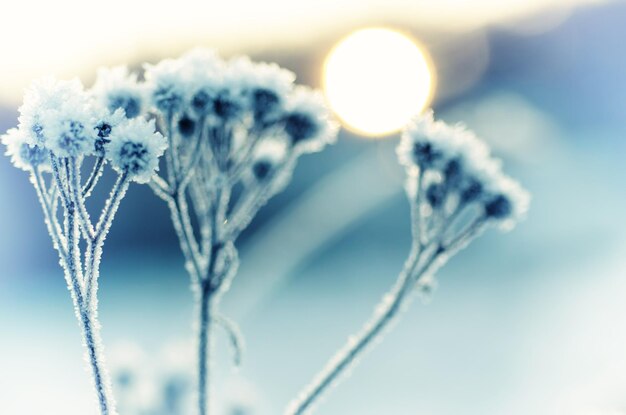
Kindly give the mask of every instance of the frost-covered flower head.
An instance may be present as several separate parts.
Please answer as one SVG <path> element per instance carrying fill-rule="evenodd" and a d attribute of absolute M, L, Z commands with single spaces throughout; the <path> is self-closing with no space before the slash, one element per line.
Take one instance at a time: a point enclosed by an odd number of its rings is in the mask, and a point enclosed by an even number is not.
<path fill-rule="evenodd" d="M 112 113 L 119 109 L 123 110 L 127 118 L 134 118 L 140 115 L 144 110 L 144 106 L 146 105 L 145 90 L 141 84 L 137 82 L 137 74 L 129 72 L 127 66 L 120 66 L 112 68 L 102 68 L 98 70 L 97 78 L 92 90 L 95 95 L 101 100 L 102 105 Z"/>
<path fill-rule="evenodd" d="M 86 92 L 79 80 L 61 81 L 47 78 L 34 82 L 26 92 L 24 102 L 20 108 L 19 127 L 10 131 L 1 139 L 7 147 L 7 153 L 18 168 L 27 169 L 36 166 L 47 167 L 50 153 L 59 158 L 91 156 L 108 157 L 116 169 L 127 170 L 134 181 L 147 182 L 158 165 L 158 159 L 164 151 L 165 141 L 161 135 L 155 133 L 156 128 L 154 122 L 149 122 L 133 113 L 142 109 L 141 101 L 136 101 L 137 107 L 111 105 L 109 93 L 117 91 L 139 91 L 143 88 L 136 85 L 136 77 L 121 67 L 108 71 L 100 71 L 99 79 L 92 90 Z M 129 151 L 132 143 L 136 151 Z M 138 148 L 146 150 L 141 153 Z"/>
<path fill-rule="evenodd" d="M 479 204 L 486 219 L 508 230 L 526 213 L 529 202 L 529 195 L 518 183 L 503 173 L 500 162 L 491 156 L 488 147 L 471 132 L 460 125 L 451 126 L 441 121 L 434 121 L 433 112 L 424 115 L 416 117 L 406 128 L 397 150 L 400 161 L 409 170 L 410 176 L 407 189 L 411 197 L 415 197 L 419 187 L 424 192 L 425 200 L 433 210 L 440 209 L 461 208 L 469 204 Z M 414 179 L 418 174 L 421 178 L 421 184 Z"/>
<path fill-rule="evenodd" d="M 37 142 L 42 143 L 45 139 L 42 130 L 41 117 L 50 111 L 57 110 L 62 107 L 75 106 L 79 104 L 77 101 L 84 99 L 83 87 L 78 79 L 74 79 L 67 81 L 60 81 L 50 77 L 46 77 L 35 81 L 31 85 L 25 92 L 24 101 L 22 105 L 19 109 L 19 119 L 20 128 L 27 134 L 27 138 L 33 143 Z"/>
<path fill-rule="evenodd" d="M 338 125 L 333 120 L 329 109 L 321 93 L 302 86 L 295 89 L 294 93 L 289 97 L 286 113 L 284 117 L 284 127 L 288 138 L 292 146 L 299 151 L 304 152 L 313 152 L 321 150 L 324 146 L 335 141 L 338 129 Z"/>
<path fill-rule="evenodd" d="M 92 124 L 94 115 L 90 97 L 84 90 L 81 83 L 76 79 L 68 81 L 58 81 L 51 78 L 45 78 L 34 82 L 30 88 L 26 91 L 23 105 L 19 109 L 19 129 L 24 133 L 27 140 L 30 144 L 36 144 L 51 151 L 59 157 L 76 156 L 86 155 L 93 151 L 96 137 Z"/>
<path fill-rule="evenodd" d="M 49 163 L 50 159 L 48 150 L 37 144 L 31 144 L 32 140 L 30 140 L 27 133 L 20 129 L 16 128 L 12 128 L 5 134 L 1 137 L 1 141 L 7 147 L 6 155 L 11 157 L 11 162 L 18 168 L 28 171 L 34 168 L 41 170 L 48 170 L 50 166 Z"/>
<path fill-rule="evenodd" d="M 140 183 L 148 183 L 158 168 L 158 162 L 167 147 L 167 141 L 160 133 L 156 132 L 154 120 L 148 121 L 139 118 L 124 120 L 113 129 L 109 137 L 110 141 L 106 147 L 106 155 L 115 170 L 121 173 L 127 173 L 130 179 Z"/>
<path fill-rule="evenodd" d="M 263 141 L 284 141 L 286 149 L 284 160 L 294 159 L 304 153 L 318 151 L 334 140 L 337 130 L 321 95 L 307 88 L 294 86 L 295 74 L 272 63 L 254 62 L 246 57 L 237 57 L 227 60 L 222 59 L 212 50 L 196 49 L 177 59 L 166 59 L 154 65 L 145 65 L 146 86 L 153 110 L 161 121 L 162 131 L 169 136 L 182 159 L 191 154 L 195 136 L 203 135 L 202 139 L 206 144 L 206 166 L 212 166 L 225 176 L 235 176 L 251 167 L 251 155 L 256 155 Z M 293 165 L 286 162 L 284 166 Z"/>

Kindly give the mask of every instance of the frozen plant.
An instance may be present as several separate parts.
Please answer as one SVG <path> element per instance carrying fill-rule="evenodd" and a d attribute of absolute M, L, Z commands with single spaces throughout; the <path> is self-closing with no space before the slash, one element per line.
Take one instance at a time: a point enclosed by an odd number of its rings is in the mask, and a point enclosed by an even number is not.
<path fill-rule="evenodd" d="M 43 210 L 45 221 L 54 246 L 58 253 L 80 326 L 101 415 L 114 415 L 116 411 L 102 352 L 97 295 L 100 263 L 104 241 L 120 204 L 131 182 L 145 183 L 150 180 L 167 145 L 163 136 L 155 131 L 155 124 L 141 119 L 128 119 L 123 110 L 112 111 L 97 104 L 78 80 L 66 81 L 45 79 L 34 83 L 26 93 L 20 112 L 18 127 L 8 131 L 2 138 L 13 164 L 29 173 Z M 118 175 L 96 223 L 92 222 L 85 203 L 94 190 L 107 162 Z M 91 171 L 86 180 L 81 179 L 81 171 L 91 165 Z M 59 203 L 63 214 L 59 215 Z"/>
<path fill-rule="evenodd" d="M 347 344 L 329 361 L 325 367 L 288 407 L 286 413 L 290 415 L 307 413 L 319 399 L 383 333 L 409 300 L 414 291 L 423 291 L 432 289 L 434 273 L 453 255 L 466 246 L 489 226 L 495 226 L 508 231 L 525 215 L 529 202 L 529 195 L 518 183 L 502 173 L 499 160 L 492 158 L 486 145 L 471 132 L 460 126 L 452 126 L 434 120 L 431 112 L 423 116 L 417 117 L 405 128 L 397 151 L 399 159 L 406 169 L 407 174 L 406 189 L 410 204 L 413 243 L 407 260 L 393 287 L 376 307 L 373 315 L 357 335 L 349 337 Z"/>
<path fill-rule="evenodd" d="M 197 376 L 198 396 L 197 407 L 200 415 L 205 415 L 209 410 L 212 328 L 217 325 L 225 329 L 235 347 L 237 361 L 241 342 L 236 326 L 219 312 L 218 305 L 221 295 L 227 290 L 239 263 L 234 242 L 267 200 L 286 186 L 299 156 L 320 150 L 335 139 L 337 127 L 331 120 L 323 99 L 318 92 L 294 84 L 294 74 L 273 64 L 256 63 L 245 57 L 224 60 L 210 50 L 195 50 L 177 59 L 164 60 L 155 65 L 145 65 L 145 82 L 137 83 L 136 78 L 120 68 L 101 72 L 98 82 L 102 87 L 99 98 L 113 109 L 119 107 L 131 108 L 133 114 L 156 119 L 158 128 L 168 138 L 169 146 L 165 159 L 165 174 L 153 177 L 151 183 L 153 189 L 168 205 L 186 262 L 197 304 L 197 339 L 198 355 Z M 139 90 L 145 90 L 149 105 L 141 106 Z"/>

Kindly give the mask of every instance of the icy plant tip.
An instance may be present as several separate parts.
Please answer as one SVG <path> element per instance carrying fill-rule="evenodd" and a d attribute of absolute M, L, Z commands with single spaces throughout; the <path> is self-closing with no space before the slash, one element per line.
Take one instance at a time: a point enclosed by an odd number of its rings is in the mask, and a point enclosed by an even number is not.
<path fill-rule="evenodd" d="M 528 193 L 515 181 L 501 171 L 501 162 L 490 155 L 489 148 L 470 131 L 460 125 L 454 126 L 433 119 L 433 112 L 427 114 L 416 118 L 404 130 L 397 152 L 400 161 L 407 169 L 407 193 L 412 204 L 421 206 L 421 211 L 413 218 L 414 224 L 419 228 L 420 217 L 430 225 L 421 236 L 421 241 L 426 242 L 433 232 L 445 230 L 439 228 L 443 223 L 452 221 L 469 208 L 475 207 L 478 216 L 475 220 L 477 228 L 492 223 L 508 231 L 526 214 L 530 198 Z M 454 224 L 450 223 L 447 228 Z"/>
<path fill-rule="evenodd" d="M 407 173 L 406 190 L 411 208 L 411 221 L 413 241 L 409 256 L 395 284 L 376 307 L 374 314 L 357 335 L 351 336 L 347 344 L 330 360 L 326 366 L 287 408 L 286 414 L 302 414 L 308 412 L 330 386 L 336 383 L 362 353 L 380 337 L 399 312 L 415 290 L 428 291 L 432 289 L 434 273 L 455 253 L 466 246 L 489 226 L 510 230 L 526 213 L 529 203 L 529 194 L 515 181 L 502 172 L 500 162 L 491 156 L 488 147 L 471 132 L 460 126 L 451 126 L 443 122 L 435 121 L 431 112 L 412 120 L 403 132 L 397 151 L 400 163 L 405 166 Z"/>
<path fill-rule="evenodd" d="M 79 80 L 61 81 L 47 78 L 34 83 L 26 92 L 23 105 L 19 109 L 19 125 L 1 137 L 13 164 L 29 173 L 43 210 L 46 225 L 60 259 L 78 318 L 101 414 L 116 414 L 116 409 L 101 348 L 97 293 L 100 261 L 104 242 L 119 205 L 132 181 L 146 184 L 156 172 L 159 158 L 167 146 L 165 138 L 155 131 L 155 124 L 141 119 L 128 119 L 129 112 L 111 105 L 105 106 L 95 99 L 93 91 L 85 91 Z M 92 222 L 91 216 L 86 207 L 86 201 L 95 189 L 107 163 L 111 164 L 118 177 L 96 222 Z M 85 181 L 80 178 L 85 169 L 91 171 Z"/>

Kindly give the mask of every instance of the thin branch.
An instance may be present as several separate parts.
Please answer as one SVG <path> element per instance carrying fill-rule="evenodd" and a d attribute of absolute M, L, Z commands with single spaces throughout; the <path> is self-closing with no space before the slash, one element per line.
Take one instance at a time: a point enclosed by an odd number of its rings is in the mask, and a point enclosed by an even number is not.
<path fill-rule="evenodd" d="M 235 322 L 229 319 L 222 315 L 217 315 L 214 319 L 215 322 L 223 328 L 226 332 L 233 350 L 233 359 L 235 367 L 240 367 L 241 365 L 244 349 L 244 343 L 243 336 L 239 328 Z"/>
<path fill-rule="evenodd" d="M 94 238 L 94 228 L 91 222 L 91 220 L 84 203 L 84 197 L 81 190 L 80 177 L 80 173 L 77 165 L 77 161 L 75 157 L 71 157 L 68 162 L 68 173 L 70 194 L 75 205 L 78 211 L 78 214 L 81 222 L 79 227 L 85 240 L 89 240 Z"/>
<path fill-rule="evenodd" d="M 90 196 L 93 189 L 99 180 L 102 175 L 103 170 L 106 160 L 103 156 L 97 158 L 89 177 L 82 189 L 82 197 L 87 198 Z"/>
<path fill-rule="evenodd" d="M 361 330 L 358 335 L 350 337 L 347 342 L 336 355 L 331 358 L 325 367 L 288 407 L 286 411 L 287 415 L 302 415 L 325 393 L 328 388 L 334 384 L 362 353 L 368 349 L 399 312 L 406 297 L 411 291 L 415 280 L 414 273 L 420 258 L 419 247 L 414 245 L 402 271 L 390 291 L 386 294 L 376 307 L 373 315 Z"/>
<path fill-rule="evenodd" d="M 112 223 L 113 219 L 126 192 L 130 183 L 127 171 L 119 175 L 109 197 L 106 202 L 97 224 L 92 238 L 87 241 L 87 249 L 85 253 L 85 266 L 86 270 L 85 279 L 85 284 L 86 300 L 87 304 L 91 304 L 95 296 L 97 289 L 97 282 L 99 275 L 99 266 L 103 243 Z"/>
<path fill-rule="evenodd" d="M 45 185 L 41 172 L 37 167 L 33 167 L 33 172 L 31 177 L 44 213 L 45 222 L 52 239 L 54 248 L 58 251 L 61 261 L 67 266 L 67 250 L 58 221 L 54 214 L 50 201 L 47 196 Z"/>

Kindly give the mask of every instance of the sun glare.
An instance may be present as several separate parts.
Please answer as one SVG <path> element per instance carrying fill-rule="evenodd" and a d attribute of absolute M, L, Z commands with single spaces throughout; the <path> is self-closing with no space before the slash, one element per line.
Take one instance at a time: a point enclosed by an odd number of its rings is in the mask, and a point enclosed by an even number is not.
<path fill-rule="evenodd" d="M 381 136 L 395 132 L 402 128 L 411 116 L 422 111 L 430 103 L 434 87 L 434 75 L 428 55 L 415 41 L 405 35 L 393 30 L 381 28 L 370 28 L 356 31 L 339 42 L 330 52 L 325 62 L 323 80 L 325 93 L 330 105 L 346 127 L 360 134 L 371 136 Z"/>

